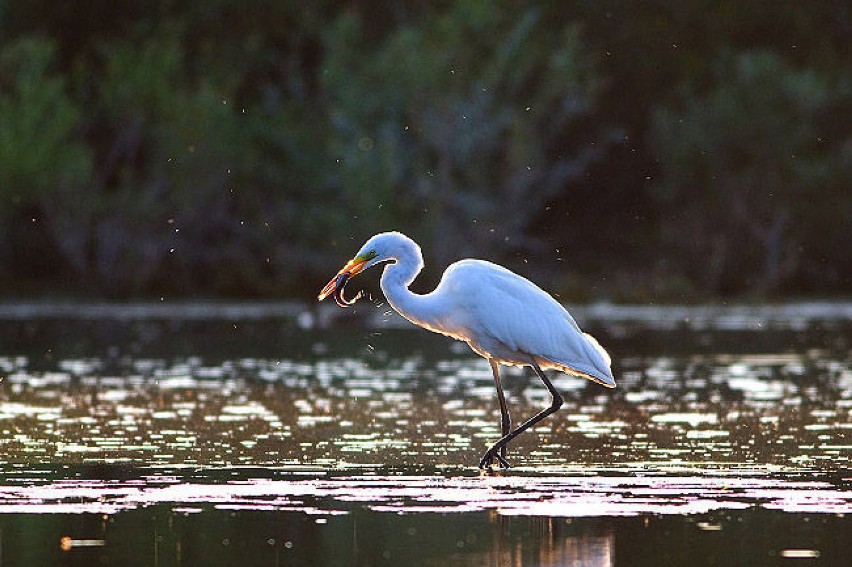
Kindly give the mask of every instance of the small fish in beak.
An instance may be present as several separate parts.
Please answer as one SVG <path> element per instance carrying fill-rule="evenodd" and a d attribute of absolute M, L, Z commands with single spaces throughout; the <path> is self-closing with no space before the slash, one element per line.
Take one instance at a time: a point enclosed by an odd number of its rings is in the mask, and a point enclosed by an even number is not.
<path fill-rule="evenodd" d="M 351 277 L 349 273 L 343 273 L 337 276 L 333 293 L 333 297 L 338 306 L 345 308 L 353 305 L 363 296 L 363 290 L 359 291 L 350 301 L 347 301 L 344 296 L 344 292 L 345 286 Z"/>
<path fill-rule="evenodd" d="M 321 301 L 331 294 L 338 306 L 345 308 L 353 305 L 363 296 L 363 291 L 359 291 L 351 300 L 346 300 L 344 293 L 346 283 L 363 268 L 368 260 L 361 258 L 355 258 L 346 264 L 330 282 L 326 285 L 318 296 L 318 300 Z"/>

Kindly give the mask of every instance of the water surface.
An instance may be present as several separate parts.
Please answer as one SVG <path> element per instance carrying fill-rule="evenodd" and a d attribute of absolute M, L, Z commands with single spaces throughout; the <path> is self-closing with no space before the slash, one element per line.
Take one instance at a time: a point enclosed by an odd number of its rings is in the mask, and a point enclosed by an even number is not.
<path fill-rule="evenodd" d="M 511 470 L 485 477 L 475 468 L 484 449 L 499 437 L 499 416 L 489 364 L 459 343 L 402 324 L 383 307 L 361 305 L 347 313 L 285 305 L 81 305 L 25 304 L 0 306 L 0 558 L 12 565 L 61 562 L 181 565 L 227 564 L 251 558 L 258 564 L 539 564 L 630 565 L 647 563 L 762 564 L 791 561 L 842 564 L 852 505 L 852 310 L 845 304 L 671 308 L 594 306 L 576 311 L 577 318 L 612 352 L 618 388 L 612 391 L 567 375 L 554 381 L 567 399 L 559 413 L 513 443 L 509 455 Z M 505 369 L 504 378 L 513 419 L 524 420 L 548 404 L 547 391 L 523 369 Z"/>

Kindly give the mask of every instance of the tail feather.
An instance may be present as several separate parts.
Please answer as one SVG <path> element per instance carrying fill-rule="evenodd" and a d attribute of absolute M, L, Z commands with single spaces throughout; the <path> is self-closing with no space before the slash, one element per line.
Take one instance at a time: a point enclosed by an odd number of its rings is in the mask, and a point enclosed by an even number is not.
<path fill-rule="evenodd" d="M 607 367 L 610 368 L 612 364 L 610 355 L 608 353 L 593 336 L 587 333 L 583 333 L 584 336 L 588 341 L 597 351 L 602 357 L 605 362 Z"/>

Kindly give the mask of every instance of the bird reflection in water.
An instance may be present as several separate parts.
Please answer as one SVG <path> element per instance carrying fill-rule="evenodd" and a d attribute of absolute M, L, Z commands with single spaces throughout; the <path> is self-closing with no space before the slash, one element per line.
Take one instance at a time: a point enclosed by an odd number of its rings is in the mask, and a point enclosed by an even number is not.
<path fill-rule="evenodd" d="M 574 528 L 571 519 L 546 517 L 523 519 L 523 526 L 514 518 L 503 516 L 493 510 L 489 515 L 489 521 L 494 525 L 491 549 L 462 552 L 441 560 L 441 565 L 450 564 L 463 567 L 478 567 L 486 565 L 514 566 L 527 565 L 548 566 L 581 565 L 585 567 L 608 567 L 615 564 L 615 536 L 613 530 L 607 526 L 597 530 L 586 527 L 581 530 Z M 439 565 L 436 561 L 427 565 Z"/>

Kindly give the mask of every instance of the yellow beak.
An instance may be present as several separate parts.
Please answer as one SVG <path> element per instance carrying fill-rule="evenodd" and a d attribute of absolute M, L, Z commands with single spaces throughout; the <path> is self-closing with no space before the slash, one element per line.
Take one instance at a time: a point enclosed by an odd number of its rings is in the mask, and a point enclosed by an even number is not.
<path fill-rule="evenodd" d="M 328 283 L 322 290 L 318 296 L 318 300 L 321 301 L 336 291 L 341 284 L 345 285 L 346 281 L 360 272 L 368 261 L 365 258 L 357 257 L 349 261 Z M 346 276 L 343 278 L 340 276 Z"/>

